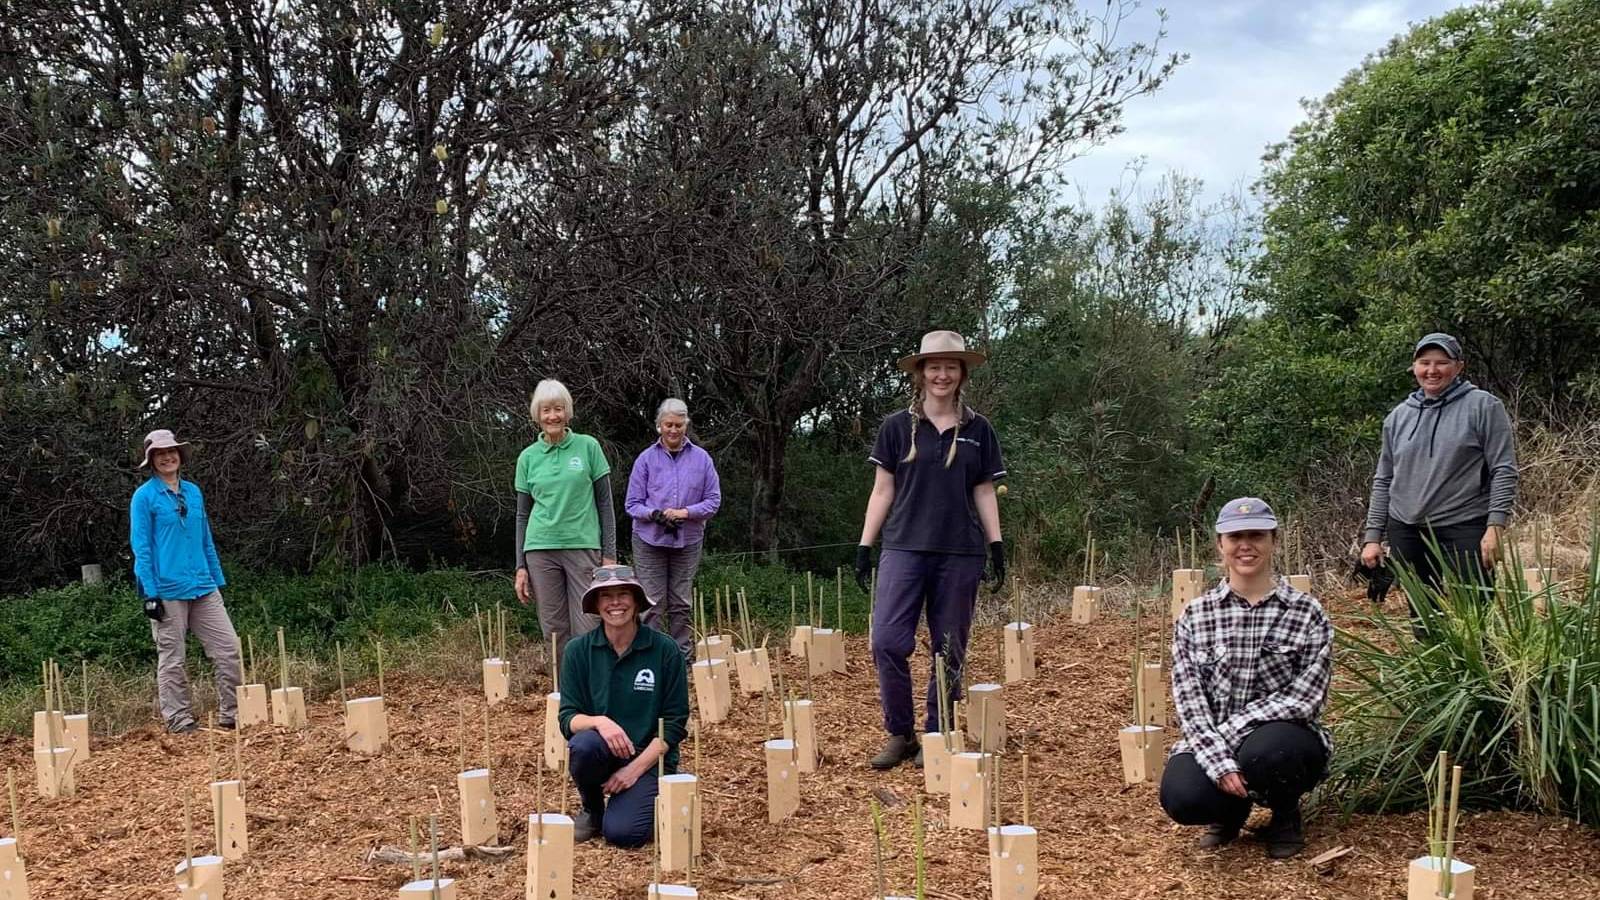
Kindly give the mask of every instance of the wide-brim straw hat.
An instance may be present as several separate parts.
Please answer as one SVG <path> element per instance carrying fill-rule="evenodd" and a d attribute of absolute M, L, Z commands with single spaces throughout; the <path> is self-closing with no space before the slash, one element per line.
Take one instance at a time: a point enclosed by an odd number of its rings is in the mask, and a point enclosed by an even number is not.
<path fill-rule="evenodd" d="M 922 337 L 919 352 L 901 358 L 898 362 L 898 366 L 902 371 L 913 372 L 921 361 L 932 358 L 947 358 L 961 360 L 969 371 L 985 363 L 987 357 L 982 353 L 967 349 L 962 335 L 956 331 L 938 330 L 929 332 Z"/>
<path fill-rule="evenodd" d="M 187 464 L 189 456 L 189 442 L 178 441 L 173 432 L 167 429 L 157 429 L 148 433 L 144 439 L 144 459 L 138 466 L 142 469 L 150 464 L 152 454 L 155 450 L 174 448 L 179 450 L 181 463 Z"/>
<path fill-rule="evenodd" d="M 624 565 L 611 565 L 594 568 L 591 584 L 582 598 L 582 609 L 585 614 L 598 615 L 597 606 L 599 592 L 604 588 L 618 586 L 628 587 L 634 598 L 636 613 L 655 605 L 634 575 L 632 567 Z"/>

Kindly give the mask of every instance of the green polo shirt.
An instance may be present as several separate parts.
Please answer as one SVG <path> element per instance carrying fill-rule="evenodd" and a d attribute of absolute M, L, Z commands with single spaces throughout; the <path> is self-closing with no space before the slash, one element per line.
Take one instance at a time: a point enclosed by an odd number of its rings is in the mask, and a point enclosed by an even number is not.
<path fill-rule="evenodd" d="M 594 481 L 609 474 L 610 469 L 599 444 L 593 437 L 569 431 L 559 444 L 551 446 L 542 434 L 520 454 L 517 460 L 514 489 L 529 494 L 533 501 L 532 515 L 524 537 L 523 550 L 601 549 L 600 523 L 594 497 Z"/>
<path fill-rule="evenodd" d="M 679 744 L 686 735 L 689 711 L 687 670 L 682 653 L 672 638 L 651 627 L 641 624 L 632 643 L 619 658 L 600 627 L 567 642 L 561 667 L 559 723 L 565 737 L 572 738 L 571 719 L 578 714 L 609 717 L 624 730 L 636 749 L 641 751 L 656 735 L 658 719 L 665 718 L 665 739 L 668 745 L 664 768 L 668 774 L 677 772 Z"/>

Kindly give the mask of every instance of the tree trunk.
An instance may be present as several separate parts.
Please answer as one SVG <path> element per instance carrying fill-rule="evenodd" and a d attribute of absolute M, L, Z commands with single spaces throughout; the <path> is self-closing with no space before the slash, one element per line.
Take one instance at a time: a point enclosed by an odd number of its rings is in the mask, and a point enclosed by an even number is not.
<path fill-rule="evenodd" d="M 765 423 L 754 429 L 754 440 L 751 521 L 751 550 L 765 555 L 768 562 L 778 563 L 777 531 L 784 488 L 785 468 L 785 455 L 790 429 L 781 423 Z"/>

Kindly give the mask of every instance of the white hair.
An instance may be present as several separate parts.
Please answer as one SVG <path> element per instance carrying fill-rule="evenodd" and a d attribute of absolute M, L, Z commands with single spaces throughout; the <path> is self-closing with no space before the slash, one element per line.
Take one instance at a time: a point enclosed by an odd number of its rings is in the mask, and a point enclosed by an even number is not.
<path fill-rule="evenodd" d="M 658 427 L 664 418 L 671 415 L 683 416 L 687 425 L 689 418 L 687 405 L 683 400 L 676 398 L 669 398 L 662 401 L 656 412 L 655 423 Z"/>
<path fill-rule="evenodd" d="M 571 393 L 559 380 L 547 379 L 539 382 L 532 396 L 529 407 L 530 418 L 538 424 L 540 408 L 547 405 L 558 405 L 565 411 L 568 424 L 575 418 Z"/>

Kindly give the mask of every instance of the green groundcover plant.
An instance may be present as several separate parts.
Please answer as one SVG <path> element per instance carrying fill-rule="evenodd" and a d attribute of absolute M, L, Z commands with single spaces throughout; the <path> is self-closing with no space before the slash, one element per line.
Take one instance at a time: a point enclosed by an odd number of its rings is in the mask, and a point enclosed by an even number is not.
<path fill-rule="evenodd" d="M 1441 590 L 1426 589 L 1411 571 L 1398 574 L 1407 596 L 1424 597 L 1413 637 L 1411 621 L 1377 613 L 1339 633 L 1340 668 L 1335 700 L 1336 751 L 1327 790 L 1349 812 L 1423 807 L 1429 800 L 1428 774 L 1439 752 L 1446 751 L 1466 769 L 1461 790 L 1463 806 L 1528 808 L 1571 816 L 1586 823 L 1600 820 L 1600 591 L 1597 587 L 1599 555 L 1593 552 L 1583 577 L 1529 591 L 1517 560 L 1502 568 L 1493 589 L 1450 582 Z"/>

